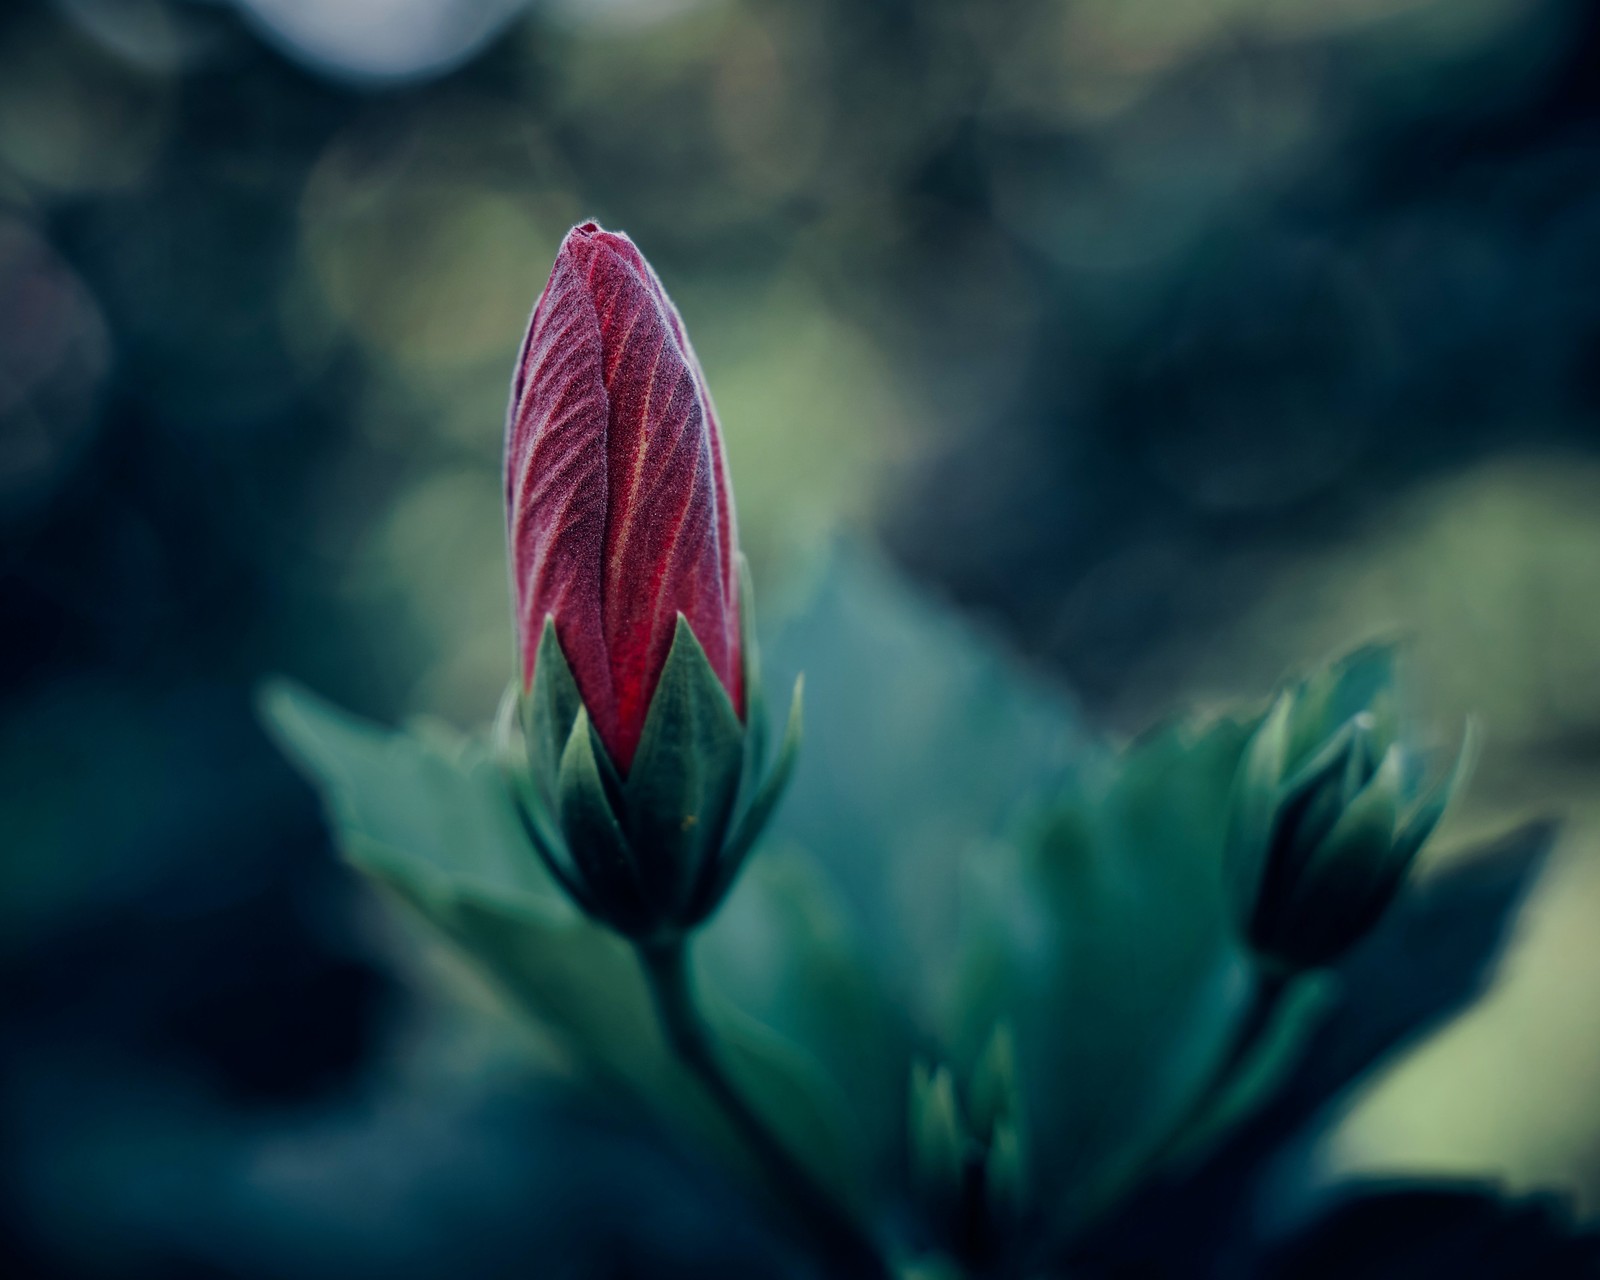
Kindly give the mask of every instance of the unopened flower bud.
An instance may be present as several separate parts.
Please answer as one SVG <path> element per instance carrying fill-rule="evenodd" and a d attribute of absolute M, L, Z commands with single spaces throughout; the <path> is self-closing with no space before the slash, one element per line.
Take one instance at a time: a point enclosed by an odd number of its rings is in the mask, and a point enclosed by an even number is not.
<path fill-rule="evenodd" d="M 1451 773 L 1422 793 L 1420 762 L 1399 739 L 1393 715 L 1392 657 L 1387 650 L 1367 649 L 1281 694 L 1247 746 L 1234 788 L 1227 853 L 1237 919 L 1254 952 L 1293 970 L 1322 966 L 1337 958 L 1371 929 L 1397 894 L 1417 854 L 1438 823 L 1468 764 L 1472 742 L 1471 727 Z"/>
<path fill-rule="evenodd" d="M 797 704 L 777 767 L 761 780 L 765 734 L 750 626 L 750 607 L 721 436 L 702 373 L 681 321 L 652 269 L 629 239 L 586 222 L 568 233 L 532 317 L 514 378 L 507 430 L 506 499 L 521 671 L 502 711 L 502 741 L 519 725 L 526 760 L 515 761 L 515 790 L 528 834 L 553 872 L 584 910 L 632 938 L 663 939 L 698 924 L 718 905 L 786 782 L 798 733 Z"/>

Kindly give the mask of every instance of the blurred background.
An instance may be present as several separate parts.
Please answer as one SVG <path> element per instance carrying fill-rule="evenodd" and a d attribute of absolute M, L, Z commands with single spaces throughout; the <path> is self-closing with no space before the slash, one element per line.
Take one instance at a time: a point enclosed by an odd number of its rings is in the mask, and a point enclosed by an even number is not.
<path fill-rule="evenodd" d="M 511 667 L 499 471 L 506 384 L 523 325 L 565 229 L 591 215 L 638 240 L 686 316 L 726 427 L 744 540 L 774 632 L 799 615 L 832 548 L 883 560 L 1070 694 L 1093 732 L 1133 732 L 1173 705 L 1262 692 L 1283 673 L 1373 634 L 1408 634 L 1441 725 L 1480 713 L 1489 748 L 1444 849 L 1543 814 L 1566 824 L 1504 981 L 1483 1005 L 1385 1078 L 1352 1116 L 1330 1158 L 1344 1168 L 1493 1171 L 1515 1187 L 1560 1186 L 1600 1212 L 1600 230 L 1600 8 L 1577 0 L 13 0 L 0 15 L 0 1140 L 0 1246 L 26 1277 L 704 1275 L 709 1251 L 743 1273 L 778 1274 L 759 1232 L 621 1117 L 539 1087 L 487 1010 L 432 996 L 409 946 L 333 853 L 314 798 L 257 725 L 254 688 L 278 671 L 382 722 L 427 712 L 464 726 L 487 720 Z"/>

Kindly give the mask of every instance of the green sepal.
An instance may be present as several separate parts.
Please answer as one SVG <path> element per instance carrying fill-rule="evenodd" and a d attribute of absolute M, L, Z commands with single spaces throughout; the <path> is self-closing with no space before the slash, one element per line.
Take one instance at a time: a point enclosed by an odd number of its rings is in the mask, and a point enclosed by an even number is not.
<path fill-rule="evenodd" d="M 562 756 L 571 736 L 572 728 L 584 704 L 570 667 L 558 639 L 553 618 L 546 617 L 537 651 L 532 681 L 521 700 L 521 720 L 529 767 L 548 809 L 556 808 L 556 782 Z"/>
<path fill-rule="evenodd" d="M 1321 964 L 1358 939 L 1368 929 L 1392 897 L 1410 864 L 1397 858 L 1394 837 L 1399 808 L 1402 760 L 1400 749 L 1392 746 L 1365 789 L 1352 801 L 1307 862 L 1289 897 L 1281 905 L 1286 958 L 1305 966 Z"/>
<path fill-rule="evenodd" d="M 1397 894 L 1424 844 L 1441 818 L 1452 796 L 1470 771 L 1476 750 L 1474 723 L 1469 721 L 1456 760 L 1448 773 L 1409 817 L 1402 820 L 1385 856 L 1367 888 L 1366 898 L 1350 910 L 1350 927 L 1364 932 L 1374 924 Z"/>
<path fill-rule="evenodd" d="M 493 754 L 506 786 L 514 811 L 529 842 L 558 883 L 587 912 L 592 913 L 595 905 L 583 885 L 582 878 L 573 862 L 564 837 L 545 797 L 546 790 L 554 794 L 554 784 L 542 788 L 533 777 L 524 737 L 519 739 L 514 730 L 524 699 L 518 682 L 513 681 L 504 692 L 496 716 L 492 739 Z"/>
<path fill-rule="evenodd" d="M 1240 920 L 1249 920 L 1258 897 L 1279 803 L 1279 789 L 1288 760 L 1293 698 L 1286 693 L 1279 696 L 1251 738 L 1238 769 L 1230 810 L 1224 857 L 1234 910 Z"/>
<path fill-rule="evenodd" d="M 743 771 L 746 735 L 728 695 L 684 616 L 680 614 L 671 648 L 649 708 L 639 743 L 623 789 L 630 838 L 646 878 L 645 889 L 658 914 L 670 919 L 682 919 L 694 896 L 696 887 L 715 866 L 729 827 Z"/>
<path fill-rule="evenodd" d="M 1314 788 L 1338 778 L 1342 786 L 1332 788 L 1337 798 L 1342 789 L 1343 779 L 1353 757 L 1357 757 L 1354 747 L 1362 726 L 1358 717 L 1340 725 L 1302 760 L 1283 783 L 1280 795 L 1281 803 L 1289 804 L 1302 797 Z"/>
<path fill-rule="evenodd" d="M 1400 648 L 1391 640 L 1364 644 L 1338 660 L 1330 667 L 1335 682 L 1325 712 L 1328 726 L 1344 722 L 1391 700 L 1396 686 Z"/>
<path fill-rule="evenodd" d="M 1480 740 L 1479 726 L 1475 718 L 1469 718 L 1464 728 L 1462 742 L 1454 762 L 1446 774 L 1401 821 L 1396 840 L 1397 846 L 1404 850 L 1408 861 L 1413 858 L 1435 829 L 1456 793 L 1460 790 L 1471 773 L 1476 761 Z"/>
<path fill-rule="evenodd" d="M 765 769 L 767 748 L 768 714 L 761 676 L 758 642 L 755 629 L 754 590 L 748 562 L 740 552 L 737 558 L 740 599 L 740 635 L 747 742 L 744 773 L 741 779 L 741 792 L 746 793 Z"/>
<path fill-rule="evenodd" d="M 708 912 L 716 906 L 737 875 L 779 804 L 793 774 L 803 734 L 803 675 L 796 679 L 784 735 L 770 772 L 761 780 L 740 814 L 725 844 L 713 873 L 700 888 L 696 896 L 696 909 Z"/>
<path fill-rule="evenodd" d="M 1273 837 L 1272 864 L 1266 872 L 1269 884 L 1277 888 L 1296 883 L 1307 861 L 1330 832 L 1366 779 L 1357 774 L 1352 778 L 1352 769 L 1359 768 L 1358 741 L 1362 727 L 1358 719 L 1346 722 L 1296 770 L 1280 791 L 1277 822 Z M 1353 779 L 1355 788 L 1347 793 L 1347 787 Z"/>
<path fill-rule="evenodd" d="M 760 776 L 765 736 L 747 571 L 742 574 L 747 723 L 743 724 L 691 627 L 681 615 L 626 778 L 621 775 L 594 729 L 550 619 L 541 635 L 532 685 L 518 698 L 508 691 L 495 732 L 511 796 L 528 838 L 558 880 L 585 910 L 631 936 L 664 935 L 699 924 L 718 905 L 775 806 L 793 767 L 799 732 L 798 696 L 778 759 L 764 780 Z M 512 740 L 513 709 L 520 712 L 522 758 Z"/>
<path fill-rule="evenodd" d="M 1374 720 L 1370 713 L 1363 713 L 1351 721 L 1351 740 L 1340 788 L 1341 802 L 1350 804 L 1374 775 L 1383 757 L 1391 748 L 1391 744 L 1378 745 L 1373 728 Z"/>
<path fill-rule="evenodd" d="M 1362 712 L 1384 707 L 1383 724 L 1392 733 L 1393 696 L 1397 665 L 1397 648 L 1391 643 L 1368 643 L 1308 676 L 1292 693 L 1295 709 L 1289 747 L 1289 767 L 1294 768 L 1335 730 Z"/>
<path fill-rule="evenodd" d="M 1379 868 L 1392 847 L 1399 810 L 1402 757 L 1399 748 L 1391 747 L 1368 783 L 1345 808 L 1307 861 L 1297 886 L 1308 901 L 1343 887 L 1340 881 L 1364 881 L 1373 869 Z"/>
<path fill-rule="evenodd" d="M 624 933 L 634 933 L 650 924 L 650 907 L 629 842 L 619 822 L 606 787 L 598 757 L 604 755 L 585 708 L 580 707 L 560 759 L 557 786 L 559 820 L 573 863 L 600 917 Z"/>

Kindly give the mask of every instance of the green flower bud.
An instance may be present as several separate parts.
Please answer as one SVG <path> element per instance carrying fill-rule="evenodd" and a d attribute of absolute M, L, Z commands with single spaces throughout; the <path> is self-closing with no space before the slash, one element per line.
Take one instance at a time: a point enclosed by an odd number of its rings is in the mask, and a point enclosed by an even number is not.
<path fill-rule="evenodd" d="M 914 1064 L 911 1086 L 909 1124 L 912 1178 L 939 1244 L 970 1263 L 989 1257 L 1024 1212 L 1028 1192 L 1026 1155 L 1013 1044 L 1008 1026 L 997 1026 L 960 1090 L 949 1067 Z"/>
<path fill-rule="evenodd" d="M 752 638 L 746 635 L 742 658 L 748 713 L 742 722 L 694 632 L 681 615 L 664 668 L 651 698 L 636 749 L 626 772 L 616 766 L 590 715 L 551 622 L 545 623 L 529 688 L 514 683 L 503 700 L 496 733 L 501 759 L 527 837 L 548 868 L 581 910 L 632 940 L 663 943 L 704 921 L 717 908 L 774 810 L 792 771 L 800 734 L 800 684 L 796 685 L 788 726 L 774 767 L 763 776 L 766 732 Z M 748 583 L 744 584 L 744 618 L 750 618 Z"/>
<path fill-rule="evenodd" d="M 913 1067 L 910 1095 L 910 1117 L 911 1169 L 914 1182 L 930 1202 L 953 1206 L 959 1201 L 969 1159 L 969 1137 L 956 1097 L 954 1082 L 948 1068 L 942 1065 L 931 1069 L 920 1060 Z"/>
<path fill-rule="evenodd" d="M 1452 770 L 1429 790 L 1422 789 L 1423 763 L 1399 737 L 1394 707 L 1392 650 L 1372 647 L 1361 651 L 1283 692 L 1253 735 L 1240 766 L 1231 807 L 1227 859 L 1237 920 L 1255 953 L 1290 969 L 1314 968 L 1332 962 L 1372 928 L 1398 892 L 1412 864 L 1463 778 L 1474 747 L 1471 724 Z"/>

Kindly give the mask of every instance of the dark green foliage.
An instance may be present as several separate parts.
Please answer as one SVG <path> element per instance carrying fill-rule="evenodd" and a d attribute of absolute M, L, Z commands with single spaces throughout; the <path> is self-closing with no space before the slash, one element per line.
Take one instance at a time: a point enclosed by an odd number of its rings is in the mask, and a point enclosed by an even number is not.
<path fill-rule="evenodd" d="M 1171 720 L 1117 752 L 1088 749 L 1042 810 L 961 853 L 961 924 L 941 974 L 923 973 L 926 1014 L 911 1025 L 875 920 L 858 941 L 812 868 L 793 851 L 756 863 L 701 948 L 710 1022 L 733 1077 L 784 1144 L 915 1275 L 963 1277 L 1065 1267 L 1074 1275 L 1254 1276 L 1264 1238 L 1281 1245 L 1272 1280 L 1309 1255 L 1282 1241 L 1288 1224 L 1260 1218 L 1264 1187 L 1305 1216 L 1317 1207 L 1307 1156 L 1341 1101 L 1375 1067 L 1467 1004 L 1491 979 L 1515 910 L 1537 875 L 1547 834 L 1533 831 L 1374 903 L 1360 869 L 1436 821 L 1448 783 L 1425 795 L 1395 749 L 1391 664 L 1385 651 L 1368 650 L 1296 685 L 1272 712 Z M 631 774 L 620 778 L 593 735 L 549 633 L 534 691 L 517 706 L 529 759 L 508 790 L 486 746 L 428 728 L 395 736 L 353 724 L 302 694 L 280 689 L 267 699 L 271 718 L 324 785 L 351 859 L 414 906 L 597 1077 L 623 1087 L 758 1187 L 764 1180 L 663 1039 L 626 939 L 688 924 L 727 890 L 795 759 L 796 719 L 768 776 L 689 633 L 682 628 Z M 1370 923 L 1314 975 L 1286 966 L 1239 907 L 1253 874 L 1273 911 Z M 1005 732 L 960 740 L 964 710 L 939 741 L 969 752 L 976 770 L 1004 749 Z M 928 792 L 930 814 L 964 797 Z M 1268 829 L 1264 847 L 1240 834 Z"/>
<path fill-rule="evenodd" d="M 1493 1187 L 1469 1184 L 1408 1185 L 1359 1185 L 1345 1192 L 1338 1203 L 1292 1243 L 1273 1253 L 1262 1270 L 1263 1280 L 1413 1280 L 1420 1277 L 1447 1277 L 1451 1280 L 1591 1280 L 1600 1275 L 1600 1234 L 1576 1228 L 1570 1206 L 1557 1197 L 1511 1199 Z"/>
<path fill-rule="evenodd" d="M 646 1102 L 670 1127 L 697 1135 L 743 1170 L 736 1144 L 668 1052 L 655 1022 L 649 996 L 630 948 L 618 935 L 578 912 L 530 849 L 486 743 L 462 739 L 432 724 L 395 734 L 353 720 L 302 690 L 286 684 L 271 687 L 263 698 L 264 712 L 294 756 L 320 779 L 346 854 L 357 867 L 397 895 L 472 960 L 530 1021 L 553 1036 L 586 1070 Z M 729 1047 L 733 1071 L 807 1163 L 826 1171 L 829 1181 L 847 1189 L 859 1185 L 858 1154 L 846 1137 L 838 1087 L 823 1080 L 809 1055 L 721 1000 L 713 1000 L 709 1015 Z M 829 939 L 802 929 L 789 932 L 783 975 L 798 983 L 832 962 Z"/>
<path fill-rule="evenodd" d="M 958 1053 L 975 1053 L 987 1028 L 1002 1020 L 1013 1028 L 1043 1210 L 1057 1232 L 1072 1233 L 1120 1194 L 1139 1168 L 1183 1121 L 1226 1048 L 1231 1028 L 1243 1014 L 1250 985 L 1248 959 L 1233 937 L 1220 872 L 1229 787 L 1249 728 L 1240 721 L 1222 719 L 1206 723 L 1177 721 L 1148 734 L 1069 791 L 1004 868 L 990 867 L 992 891 L 974 911 L 952 1037 Z"/>
<path fill-rule="evenodd" d="M 1472 1004 L 1494 981 L 1522 906 L 1544 868 L 1555 832 L 1549 827 L 1530 827 L 1487 849 L 1466 853 L 1401 896 L 1380 926 L 1331 971 L 1323 1014 L 1302 1045 L 1293 1067 L 1260 1106 L 1199 1164 L 1170 1171 L 1141 1190 L 1073 1250 L 1078 1260 L 1097 1259 L 1170 1276 L 1232 1275 L 1274 1225 L 1262 1219 L 1262 1199 L 1303 1200 L 1310 1190 L 1310 1161 L 1316 1141 L 1337 1118 L 1339 1105 L 1375 1071 Z"/>

